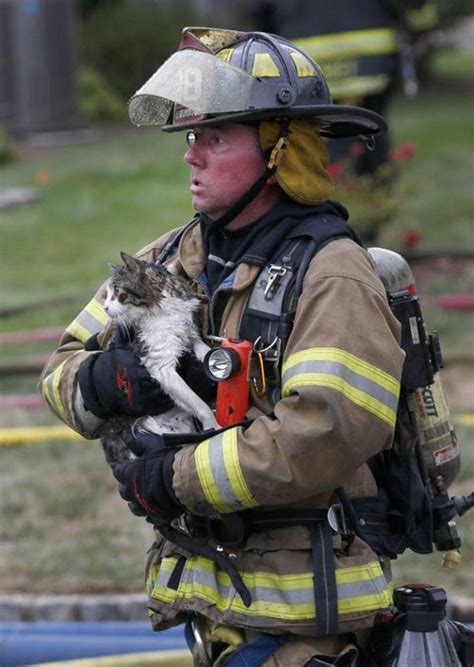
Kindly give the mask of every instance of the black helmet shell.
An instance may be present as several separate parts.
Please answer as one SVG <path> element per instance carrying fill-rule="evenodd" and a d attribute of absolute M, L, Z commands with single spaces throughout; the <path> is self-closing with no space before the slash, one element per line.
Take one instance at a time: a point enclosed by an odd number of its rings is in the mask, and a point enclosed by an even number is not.
<path fill-rule="evenodd" d="M 169 132 L 226 122 L 248 122 L 284 118 L 307 117 L 319 122 L 321 135 L 328 137 L 371 136 L 387 130 L 384 119 L 374 112 L 358 107 L 333 104 L 324 75 L 316 62 L 291 42 L 278 36 L 261 32 L 241 33 L 215 29 L 190 29 L 183 30 L 183 46 L 187 53 L 180 50 L 164 64 L 130 101 L 129 109 L 131 120 L 137 124 L 160 124 L 163 130 Z M 208 87 L 197 111 L 174 90 L 175 84 L 160 78 L 160 72 L 167 67 L 173 73 L 173 65 L 188 70 L 202 71 L 198 78 Z M 154 112 L 155 107 L 159 109 L 159 115 Z"/>

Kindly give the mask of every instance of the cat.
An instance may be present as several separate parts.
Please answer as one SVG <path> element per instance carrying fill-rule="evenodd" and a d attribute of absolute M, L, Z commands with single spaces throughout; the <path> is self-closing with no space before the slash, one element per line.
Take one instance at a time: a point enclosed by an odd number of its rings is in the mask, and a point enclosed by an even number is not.
<path fill-rule="evenodd" d="M 124 265 L 110 264 L 113 273 L 107 287 L 107 294 L 104 304 L 105 311 L 116 323 L 127 330 L 133 329 L 135 333 L 135 346 L 141 362 L 163 390 L 175 402 L 175 407 L 160 415 L 144 417 L 134 421 L 134 427 L 156 433 L 196 433 L 195 417 L 200 422 L 204 430 L 215 429 L 218 425 L 211 409 L 186 383 L 177 371 L 178 362 L 184 353 L 191 352 L 202 362 L 210 348 L 201 338 L 196 321 L 203 300 L 195 294 L 189 281 L 177 275 L 172 274 L 162 265 L 149 263 L 120 252 Z M 106 458 L 131 458 L 130 453 L 124 451 L 120 439 L 114 436 L 123 426 L 123 419 L 119 418 L 108 426 L 106 437 L 102 439 Z"/>

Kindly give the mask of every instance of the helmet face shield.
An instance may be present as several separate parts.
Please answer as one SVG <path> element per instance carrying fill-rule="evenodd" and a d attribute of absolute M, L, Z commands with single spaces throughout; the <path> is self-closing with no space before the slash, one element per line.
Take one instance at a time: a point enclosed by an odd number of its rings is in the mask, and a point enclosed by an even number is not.
<path fill-rule="evenodd" d="M 183 31 L 182 41 L 179 48 L 136 93 L 129 102 L 129 117 L 135 125 L 158 125 L 165 131 L 177 131 L 192 128 L 196 126 L 230 122 L 250 122 L 283 118 L 311 118 L 319 123 L 321 135 L 327 137 L 345 137 L 376 134 L 387 129 L 384 119 L 374 112 L 357 107 L 333 104 L 325 78 L 318 64 L 289 41 L 267 33 L 248 33 L 206 28 L 188 28 Z"/>
<path fill-rule="evenodd" d="M 253 86 L 259 82 L 248 73 L 210 54 L 190 49 L 185 49 L 172 55 L 138 91 L 132 98 L 129 104 L 129 116 L 135 125 L 163 125 L 167 120 L 175 104 L 174 122 L 179 123 L 179 119 L 186 120 L 192 117 L 242 111 L 247 109 Z"/>

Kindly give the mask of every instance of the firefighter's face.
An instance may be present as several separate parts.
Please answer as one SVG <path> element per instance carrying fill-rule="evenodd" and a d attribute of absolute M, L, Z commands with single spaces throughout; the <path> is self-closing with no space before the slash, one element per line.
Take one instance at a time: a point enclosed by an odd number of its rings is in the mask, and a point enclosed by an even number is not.
<path fill-rule="evenodd" d="M 265 162 L 258 142 L 257 129 L 233 122 L 222 125 L 199 127 L 188 134 L 188 148 L 183 159 L 191 166 L 190 188 L 193 206 L 197 211 L 205 213 L 212 219 L 216 220 L 226 213 L 239 199 L 261 176 L 265 169 Z"/>

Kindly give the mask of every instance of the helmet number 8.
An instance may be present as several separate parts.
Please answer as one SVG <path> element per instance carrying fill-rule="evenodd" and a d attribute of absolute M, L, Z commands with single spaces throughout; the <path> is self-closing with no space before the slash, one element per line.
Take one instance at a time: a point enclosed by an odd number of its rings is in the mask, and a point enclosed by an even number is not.
<path fill-rule="evenodd" d="M 189 68 L 184 71 L 180 71 L 178 75 L 178 83 L 183 99 L 183 103 L 188 104 L 188 103 L 197 101 L 201 97 L 202 91 L 202 73 L 199 68 Z"/>

